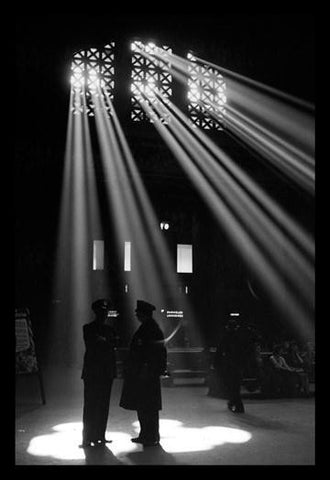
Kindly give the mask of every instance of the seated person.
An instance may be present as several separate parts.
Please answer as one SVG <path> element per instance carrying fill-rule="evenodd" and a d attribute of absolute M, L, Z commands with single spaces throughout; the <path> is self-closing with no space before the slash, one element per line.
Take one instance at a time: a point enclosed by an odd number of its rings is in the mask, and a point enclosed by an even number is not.
<path fill-rule="evenodd" d="M 254 345 L 254 349 L 252 361 L 252 369 L 257 379 L 259 386 L 263 383 L 265 371 L 264 373 L 264 361 L 261 353 L 262 351 L 261 344 L 255 341 Z"/>
<path fill-rule="evenodd" d="M 275 390 L 277 394 L 283 395 L 287 395 L 292 396 L 296 380 L 295 369 L 289 366 L 286 361 L 283 355 L 283 347 L 280 345 L 275 345 L 273 349 L 273 354 L 269 357 L 270 363 L 272 367 L 272 374 Z"/>
<path fill-rule="evenodd" d="M 290 345 L 291 341 L 287 339 L 282 342 L 279 342 L 281 346 L 282 351 L 281 355 L 282 355 L 287 363 L 288 363 L 288 358 L 290 349 Z"/>
<path fill-rule="evenodd" d="M 304 370 L 308 373 L 310 381 L 312 381 L 312 383 L 315 376 L 315 346 L 312 342 L 308 341 L 303 346 L 299 353 L 302 358 L 304 362 Z"/>
<path fill-rule="evenodd" d="M 290 344 L 287 357 L 287 362 L 289 366 L 295 370 L 297 377 L 300 389 L 305 395 L 309 396 L 309 377 L 307 372 L 304 367 L 305 367 L 305 363 L 299 351 L 299 347 L 297 343 L 293 341 Z"/>

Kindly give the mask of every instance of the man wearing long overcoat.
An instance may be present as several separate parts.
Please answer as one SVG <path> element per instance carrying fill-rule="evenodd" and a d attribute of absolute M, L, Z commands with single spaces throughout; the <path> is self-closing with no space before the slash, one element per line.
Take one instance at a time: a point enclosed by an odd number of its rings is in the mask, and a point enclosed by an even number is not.
<path fill-rule="evenodd" d="M 92 309 L 95 314 L 95 320 L 83 326 L 83 335 L 86 348 L 84 357 L 83 368 L 81 377 L 84 382 L 83 432 L 83 441 L 81 447 L 95 446 L 99 444 L 103 444 L 107 442 L 105 435 L 107 424 L 109 409 L 110 398 L 113 381 L 116 376 L 116 357 L 115 350 L 117 337 L 114 328 L 108 324 L 108 313 L 111 307 L 110 301 L 103 299 L 95 301 L 92 305 Z"/>
<path fill-rule="evenodd" d="M 132 339 L 126 366 L 122 393 L 120 401 L 120 406 L 126 409 L 136 411 L 140 425 L 140 432 L 138 437 L 130 440 L 136 443 L 140 443 L 146 446 L 155 446 L 159 444 L 160 437 L 159 432 L 159 412 L 162 408 L 161 386 L 160 377 L 166 370 L 167 358 L 167 354 L 164 342 L 164 336 L 162 331 L 153 317 L 151 313 L 155 310 L 155 306 L 142 300 L 138 300 L 135 312 L 137 317 L 141 324 Z"/>

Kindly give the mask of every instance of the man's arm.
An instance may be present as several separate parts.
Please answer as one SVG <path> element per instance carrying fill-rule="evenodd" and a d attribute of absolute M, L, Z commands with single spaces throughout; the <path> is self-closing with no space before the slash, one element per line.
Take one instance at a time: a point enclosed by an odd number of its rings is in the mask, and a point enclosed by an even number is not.
<path fill-rule="evenodd" d="M 145 346 L 144 367 L 143 371 L 149 375 L 154 376 L 159 376 L 163 374 L 166 370 L 167 366 L 167 352 L 166 348 L 163 334 L 160 329 L 155 331 L 154 331 L 147 341 Z"/>
<path fill-rule="evenodd" d="M 105 337 L 98 334 L 96 330 L 92 329 L 88 324 L 83 327 L 83 335 L 86 347 L 87 348 L 92 348 L 96 346 L 101 342 L 107 341 Z"/>

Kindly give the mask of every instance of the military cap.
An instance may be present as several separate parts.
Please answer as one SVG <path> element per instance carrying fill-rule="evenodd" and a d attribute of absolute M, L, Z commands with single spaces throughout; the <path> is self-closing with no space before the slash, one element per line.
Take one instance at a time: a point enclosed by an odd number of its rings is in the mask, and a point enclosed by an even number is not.
<path fill-rule="evenodd" d="M 92 303 L 92 310 L 95 312 L 99 310 L 110 310 L 111 308 L 111 304 L 110 300 L 106 299 L 98 299 Z"/>
<path fill-rule="evenodd" d="M 141 300 L 137 300 L 137 306 L 135 312 L 137 313 L 141 312 L 142 313 L 150 313 L 156 309 L 157 308 L 153 305 L 145 301 Z"/>

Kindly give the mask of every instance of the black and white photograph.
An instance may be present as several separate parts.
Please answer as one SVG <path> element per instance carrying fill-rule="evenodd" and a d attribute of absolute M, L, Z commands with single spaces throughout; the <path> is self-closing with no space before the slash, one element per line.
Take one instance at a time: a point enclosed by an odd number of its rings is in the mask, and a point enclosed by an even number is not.
<path fill-rule="evenodd" d="M 19 15 L 15 17 L 14 219 L 15 407 L 14 468 L 35 466 L 186 467 L 315 466 L 315 347 L 315 48 L 316 21 L 314 13 L 185 13 L 132 13 L 129 6 L 120 13 Z"/>

